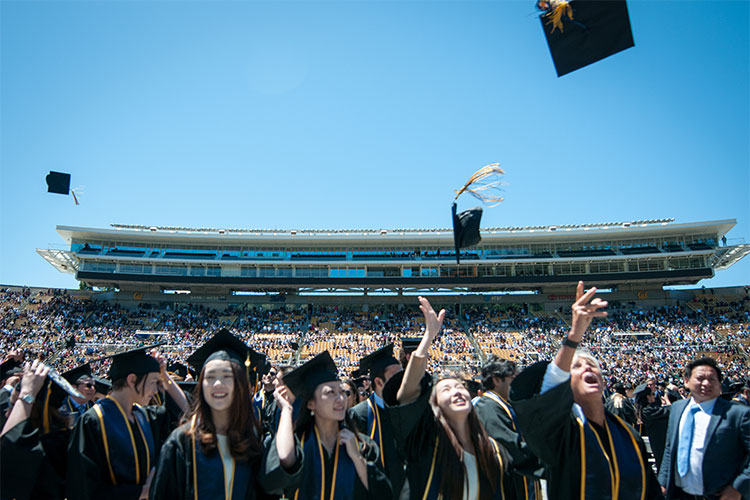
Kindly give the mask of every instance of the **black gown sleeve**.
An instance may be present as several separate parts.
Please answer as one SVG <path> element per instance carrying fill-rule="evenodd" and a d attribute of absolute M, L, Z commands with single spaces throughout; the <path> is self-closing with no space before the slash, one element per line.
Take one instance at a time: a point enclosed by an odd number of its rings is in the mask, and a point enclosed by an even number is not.
<path fill-rule="evenodd" d="M 276 447 L 276 435 L 271 433 L 267 433 L 263 443 L 263 455 L 258 476 L 258 483 L 265 492 L 271 495 L 283 495 L 284 491 L 293 491 L 298 488 L 302 477 L 304 461 L 304 456 L 300 442 L 295 434 L 295 464 L 289 469 L 285 468 L 280 462 Z"/>
<path fill-rule="evenodd" d="M 2 486 L 2 497 L 24 499 L 30 496 L 42 462 L 44 458 L 44 453 L 39 438 L 40 432 L 36 429 L 31 429 L 27 419 L 14 427 L 0 439 L 0 478 Z"/>
<path fill-rule="evenodd" d="M 79 419 L 73 431 L 68 448 L 68 463 L 66 479 L 66 489 L 68 500 L 137 500 L 142 490 L 142 486 L 133 484 L 112 485 L 108 476 L 107 460 L 102 440 L 101 428 L 94 412 L 88 412 Z"/>
<path fill-rule="evenodd" d="M 380 451 L 374 441 L 364 434 L 359 433 L 358 437 L 361 443 L 360 448 L 361 453 L 367 464 L 367 470 L 368 488 L 365 490 L 364 486 L 358 478 L 355 482 L 355 498 L 360 499 L 379 500 L 393 498 L 391 484 L 380 462 Z"/>
<path fill-rule="evenodd" d="M 192 489 L 189 484 L 189 470 L 192 465 L 192 456 L 190 452 L 190 440 L 185 434 L 183 428 L 179 428 L 172 432 L 162 447 L 156 471 L 150 487 L 149 498 L 161 500 L 179 500 L 191 497 Z"/>

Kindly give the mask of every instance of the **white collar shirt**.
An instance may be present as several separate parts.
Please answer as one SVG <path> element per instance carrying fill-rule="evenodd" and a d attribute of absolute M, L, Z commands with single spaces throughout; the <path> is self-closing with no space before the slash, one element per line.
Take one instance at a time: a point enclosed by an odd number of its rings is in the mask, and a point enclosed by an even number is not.
<path fill-rule="evenodd" d="M 676 485 L 688 494 L 699 495 L 703 495 L 703 484 L 702 465 L 705 451 L 706 441 L 706 436 L 711 417 L 717 398 L 698 403 L 691 397 L 680 418 L 678 433 L 678 442 L 687 418 L 690 413 L 690 408 L 694 406 L 698 406 L 699 410 L 695 412 L 694 420 L 693 435 L 689 457 L 689 467 L 686 476 L 680 476 L 675 466 L 675 471 Z"/>

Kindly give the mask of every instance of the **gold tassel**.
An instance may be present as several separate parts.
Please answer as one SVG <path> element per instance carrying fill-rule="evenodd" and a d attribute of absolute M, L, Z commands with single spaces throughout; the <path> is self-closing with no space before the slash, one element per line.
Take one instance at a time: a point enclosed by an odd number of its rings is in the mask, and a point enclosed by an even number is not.
<path fill-rule="evenodd" d="M 483 191 L 499 190 L 500 181 L 499 176 L 503 175 L 504 171 L 499 165 L 499 163 L 493 163 L 483 167 L 473 174 L 465 185 L 460 189 L 456 191 L 456 199 L 465 192 L 470 194 L 484 203 L 492 203 L 491 207 L 503 201 L 503 198 L 489 195 Z"/>
<path fill-rule="evenodd" d="M 47 393 L 45 399 L 43 410 L 43 433 L 46 434 L 50 432 L 50 418 L 49 414 L 50 398 L 52 390 L 51 384 L 53 383 L 49 379 L 47 389 Z"/>
<path fill-rule="evenodd" d="M 249 351 L 246 358 L 244 365 L 245 363 L 246 372 L 246 376 L 249 383 L 249 373 L 251 364 Z"/>
<path fill-rule="evenodd" d="M 573 13 L 572 8 L 567 0 L 553 0 L 549 11 L 543 16 L 548 18 L 549 20 L 547 24 L 552 24 L 553 27 L 550 33 L 554 33 L 556 28 L 563 32 L 563 25 L 562 20 L 563 14 L 572 20 L 573 18 Z"/>

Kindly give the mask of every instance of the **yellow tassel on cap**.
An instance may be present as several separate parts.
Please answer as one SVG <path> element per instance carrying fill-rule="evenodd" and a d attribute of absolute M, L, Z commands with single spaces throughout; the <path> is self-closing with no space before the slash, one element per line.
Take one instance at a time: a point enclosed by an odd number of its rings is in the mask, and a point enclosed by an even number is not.
<path fill-rule="evenodd" d="M 460 189 L 456 191 L 456 199 L 465 192 L 470 194 L 484 203 L 492 203 L 491 207 L 503 201 L 503 198 L 487 194 L 486 191 L 498 190 L 501 183 L 500 176 L 504 174 L 504 170 L 499 165 L 499 163 L 493 163 L 483 167 L 473 174 L 465 185 Z"/>
<path fill-rule="evenodd" d="M 563 25 L 562 20 L 563 14 L 572 20 L 573 18 L 573 13 L 572 8 L 567 0 L 552 0 L 550 10 L 543 16 L 549 18 L 548 24 L 552 24 L 553 27 L 551 31 L 553 34 L 556 28 L 563 32 Z"/>

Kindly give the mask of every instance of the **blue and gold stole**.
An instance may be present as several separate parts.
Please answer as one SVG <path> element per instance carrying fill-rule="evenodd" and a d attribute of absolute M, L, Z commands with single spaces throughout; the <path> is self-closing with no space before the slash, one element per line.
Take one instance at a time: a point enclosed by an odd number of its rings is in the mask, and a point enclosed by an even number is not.
<path fill-rule="evenodd" d="M 302 437 L 305 468 L 310 467 L 311 474 L 304 474 L 302 482 L 303 486 L 297 490 L 294 496 L 294 500 L 351 500 L 354 495 L 354 487 L 357 474 L 355 467 L 345 448 L 340 446 L 337 440 L 334 452 L 333 468 L 331 484 L 326 484 L 326 476 L 324 450 L 316 427 L 313 424 L 313 432 L 306 438 L 304 433 Z"/>
<path fill-rule="evenodd" d="M 378 444 L 380 452 L 380 457 L 381 465 L 385 468 L 384 458 L 385 452 L 384 454 L 380 410 L 374 398 L 374 394 L 367 399 L 368 413 L 368 436 Z"/>
<path fill-rule="evenodd" d="M 155 449 L 153 437 L 146 413 L 139 405 L 133 405 L 132 412 L 134 422 L 132 427 L 129 423 L 125 412 L 117 401 L 108 396 L 95 404 L 93 408 L 98 419 L 102 436 L 110 480 L 113 485 L 122 484 L 144 484 L 152 466 L 151 460 Z M 146 453 L 146 463 L 140 463 L 136 446 L 137 439 L 143 442 Z"/>
<path fill-rule="evenodd" d="M 483 395 L 483 397 L 487 397 L 499 405 L 504 412 L 508 415 L 511 421 L 512 429 L 515 432 L 519 432 L 517 429 L 517 424 L 516 415 L 513 409 L 505 400 L 505 399 L 494 391 L 488 390 Z M 529 480 L 526 476 L 519 474 L 523 481 L 524 489 L 524 500 L 528 500 L 530 498 L 541 499 L 542 497 L 540 480 Z"/>
<path fill-rule="evenodd" d="M 191 422 L 192 473 L 193 491 L 194 500 L 211 500 L 223 498 L 227 500 L 236 499 L 244 499 L 249 488 L 254 488 L 254 479 L 250 465 L 246 463 L 239 463 L 231 456 L 232 467 L 230 471 L 225 468 L 221 450 L 217 443 L 216 453 L 211 456 L 205 455 L 195 437 L 196 414 L 194 415 Z M 226 478 L 229 474 L 230 489 L 226 489 Z"/>
<path fill-rule="evenodd" d="M 440 479 L 436 476 L 440 476 L 440 471 L 436 471 L 436 467 L 438 446 L 440 442 L 440 435 L 436 433 L 430 469 L 422 497 L 422 500 L 440 500 Z M 491 444 L 496 455 L 499 466 L 499 470 L 497 474 L 498 480 L 498 487 L 493 498 L 497 500 L 505 500 L 503 481 L 503 477 L 505 473 L 504 466 L 498 443 L 493 438 L 489 437 Z M 482 473 L 477 469 L 478 474 Z M 479 463 L 477 460 L 477 468 Z M 481 487 L 481 479 L 480 481 L 480 489 Z"/>
<path fill-rule="evenodd" d="M 579 427 L 581 462 L 580 498 L 593 500 L 644 499 L 646 491 L 646 474 L 645 467 L 649 465 L 644 460 L 636 439 L 632 432 L 618 416 L 605 413 L 605 429 L 610 451 L 609 455 L 599 436 L 584 416 L 578 405 L 574 405 L 574 412 Z"/>

